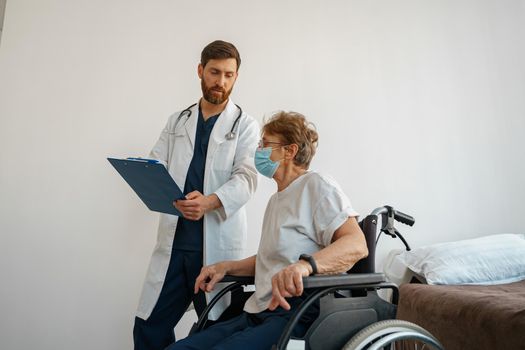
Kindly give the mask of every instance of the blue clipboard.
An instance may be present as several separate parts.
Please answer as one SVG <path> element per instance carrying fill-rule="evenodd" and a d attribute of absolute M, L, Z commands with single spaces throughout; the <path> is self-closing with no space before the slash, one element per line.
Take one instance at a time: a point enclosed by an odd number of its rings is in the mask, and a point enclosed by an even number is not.
<path fill-rule="evenodd" d="M 108 160 L 150 210 L 163 213 L 181 216 L 181 213 L 172 205 L 173 201 L 185 198 L 182 192 L 164 166 L 164 165 L 155 160 L 136 158 L 119 159 L 111 158 L 107 158 Z"/>

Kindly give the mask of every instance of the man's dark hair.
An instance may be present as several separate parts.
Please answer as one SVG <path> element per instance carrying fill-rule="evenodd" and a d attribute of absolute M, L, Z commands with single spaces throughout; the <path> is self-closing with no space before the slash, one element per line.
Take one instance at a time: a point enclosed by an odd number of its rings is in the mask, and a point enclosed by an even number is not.
<path fill-rule="evenodd" d="M 235 58 L 237 65 L 237 72 L 241 63 L 241 59 L 238 51 L 234 45 L 228 42 L 220 40 L 216 40 L 207 45 L 202 51 L 201 56 L 201 63 L 204 68 L 210 59 L 222 59 Z"/>

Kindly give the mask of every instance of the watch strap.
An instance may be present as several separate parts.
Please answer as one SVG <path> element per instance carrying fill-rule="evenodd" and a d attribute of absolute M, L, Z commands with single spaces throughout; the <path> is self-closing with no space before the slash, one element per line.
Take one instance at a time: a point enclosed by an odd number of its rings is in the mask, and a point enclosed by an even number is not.
<path fill-rule="evenodd" d="M 311 265 L 312 269 L 312 275 L 314 275 L 318 273 L 317 265 L 314 258 L 311 255 L 307 254 L 301 254 L 299 258 L 299 260 L 303 260 L 308 262 Z"/>

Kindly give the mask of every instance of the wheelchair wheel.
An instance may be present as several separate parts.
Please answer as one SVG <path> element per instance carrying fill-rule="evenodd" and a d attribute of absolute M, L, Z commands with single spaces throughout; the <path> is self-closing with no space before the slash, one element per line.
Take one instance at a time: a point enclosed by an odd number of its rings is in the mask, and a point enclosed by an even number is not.
<path fill-rule="evenodd" d="M 354 336 L 350 340 L 343 348 L 343 350 L 376 350 L 385 348 L 386 346 L 390 346 L 390 349 L 409 349 L 428 350 L 430 349 L 443 350 L 443 346 L 439 342 L 433 335 L 423 328 L 411 322 L 400 320 L 384 320 L 373 324 L 363 329 Z M 405 340 L 417 341 L 410 343 L 410 347 L 402 341 Z"/>

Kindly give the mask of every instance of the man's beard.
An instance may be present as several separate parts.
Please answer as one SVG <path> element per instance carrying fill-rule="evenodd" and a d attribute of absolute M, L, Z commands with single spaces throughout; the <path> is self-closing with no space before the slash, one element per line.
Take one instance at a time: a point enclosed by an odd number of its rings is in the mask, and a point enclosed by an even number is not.
<path fill-rule="evenodd" d="M 231 93 L 232 89 L 231 89 L 227 91 L 222 88 L 216 86 L 214 87 L 208 87 L 205 83 L 203 79 L 201 79 L 201 87 L 204 99 L 208 102 L 217 105 L 219 105 L 226 101 Z M 217 91 L 221 93 L 220 95 L 216 95 Z"/>

